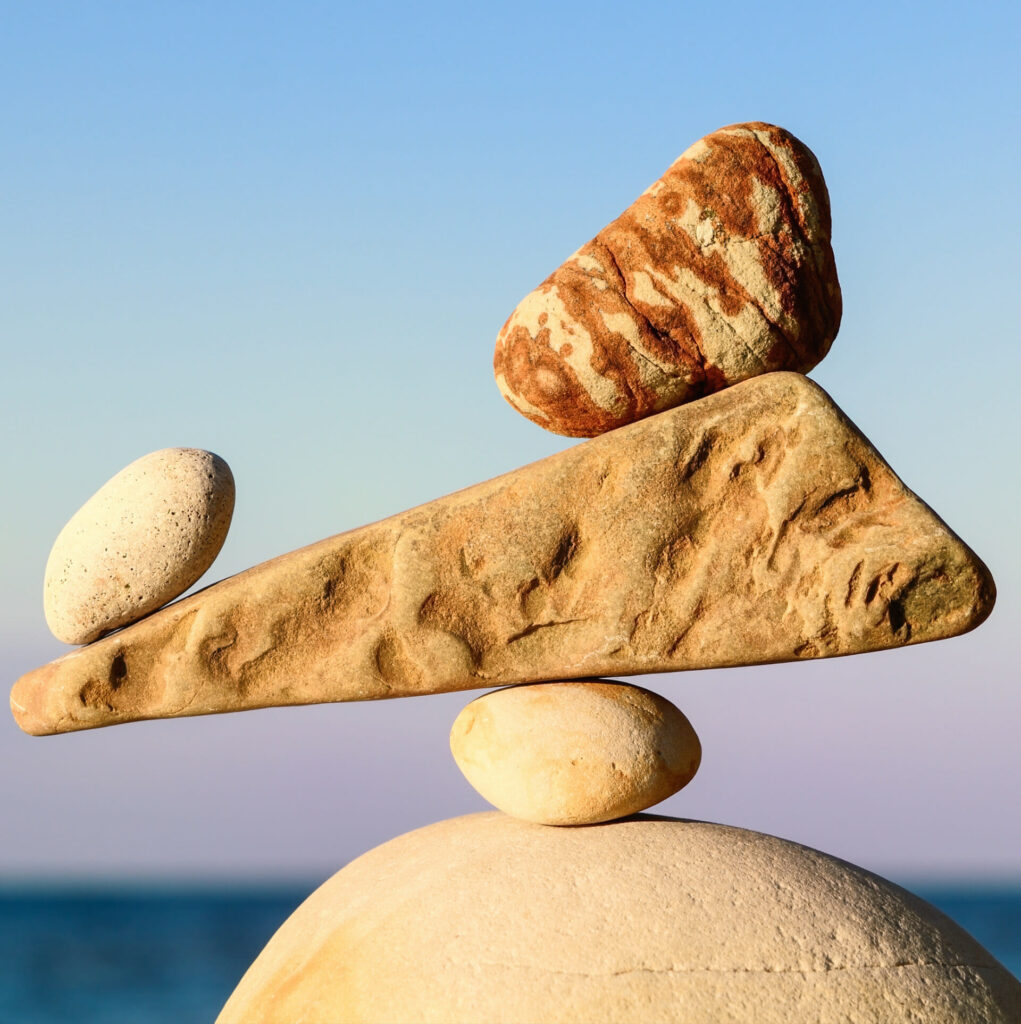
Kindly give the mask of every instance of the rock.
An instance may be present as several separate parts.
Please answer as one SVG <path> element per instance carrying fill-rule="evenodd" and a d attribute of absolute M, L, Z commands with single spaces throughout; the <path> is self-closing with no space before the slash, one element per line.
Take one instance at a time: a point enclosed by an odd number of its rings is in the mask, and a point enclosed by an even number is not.
<path fill-rule="evenodd" d="M 278 705 L 393 697 L 521 683 L 728 666 L 857 653 L 954 636 L 981 623 L 994 603 L 994 584 L 982 563 L 897 477 L 822 390 L 799 374 L 773 374 L 755 378 L 698 402 L 638 422 L 501 477 L 270 561 L 203 590 L 112 636 L 21 677 L 12 691 L 12 708 L 21 728 L 34 733 L 60 732 L 147 718 L 211 713 Z"/>
<path fill-rule="evenodd" d="M 494 806 L 515 817 L 546 825 L 581 825 L 611 820 L 649 808 L 684 787 L 695 775 L 702 755 L 699 741 L 687 718 L 668 700 L 637 686 L 603 681 L 564 682 L 515 686 L 482 695 L 464 708 L 454 722 L 450 738 L 452 754 L 469 783 Z"/>
<path fill-rule="evenodd" d="M 494 367 L 497 383 L 505 398 L 522 414 L 550 431 L 573 436 L 593 436 L 771 370 L 810 370 L 827 352 L 837 332 L 841 314 L 841 298 L 830 240 L 830 202 L 818 163 L 807 147 L 783 129 L 760 122 L 723 127 L 694 144 L 629 208 L 566 261 L 518 305 L 497 337 Z"/>
<path fill-rule="evenodd" d="M 219 1024 L 353 1024 L 357 1022 L 533 1022 L 738 1024 L 874 1024 L 923 1020 L 927 1024 L 1013 1024 L 1021 1019 L 1021 986 L 987 951 L 939 911 L 904 890 L 860 868 L 786 840 L 723 825 L 647 817 L 580 829 L 550 829 L 492 812 L 440 822 L 394 839 L 353 861 L 312 894 L 279 929 L 239 983 L 217 1020 Z"/>
<path fill-rule="evenodd" d="M 202 576 L 220 551 L 230 525 L 235 497 L 234 480 L 226 462 L 211 452 L 186 447 L 159 450 L 134 461 L 105 484 L 75 514 L 59 534 L 46 564 L 44 587 L 44 607 L 47 624 L 58 639 L 69 644 L 87 644 L 110 631 L 137 620 L 179 596 Z"/>

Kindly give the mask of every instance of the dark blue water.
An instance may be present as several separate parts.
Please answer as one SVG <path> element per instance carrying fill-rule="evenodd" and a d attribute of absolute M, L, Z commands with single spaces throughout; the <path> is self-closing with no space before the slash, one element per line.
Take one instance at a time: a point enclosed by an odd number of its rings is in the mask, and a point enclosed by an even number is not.
<path fill-rule="evenodd" d="M 119 889 L 0 889 L 0 1024 L 210 1024 L 265 941 L 316 885 L 219 892 L 209 888 Z M 955 919 L 1016 975 L 1021 977 L 1021 889 L 915 888 L 916 892 Z"/>
<path fill-rule="evenodd" d="M 210 1024 L 257 953 L 279 926 L 316 885 L 220 892 L 207 888 L 56 890 L 0 890 L 0 1024 Z"/>

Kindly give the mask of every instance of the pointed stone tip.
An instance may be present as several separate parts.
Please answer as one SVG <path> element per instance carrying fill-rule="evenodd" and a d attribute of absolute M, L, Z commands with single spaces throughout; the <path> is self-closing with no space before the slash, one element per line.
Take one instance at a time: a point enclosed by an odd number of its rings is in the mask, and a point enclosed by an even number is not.
<path fill-rule="evenodd" d="M 59 731 L 38 714 L 36 696 L 39 691 L 37 679 L 50 666 L 44 666 L 20 677 L 13 685 L 10 696 L 10 709 L 16 723 L 24 733 L 34 736 L 52 735 Z"/>
<path fill-rule="evenodd" d="M 996 586 L 991 572 L 983 561 L 926 502 L 912 491 L 890 470 L 913 509 L 904 519 L 903 555 L 913 564 L 906 581 L 890 595 L 886 613 L 891 634 L 903 643 L 915 644 L 950 638 L 968 633 L 982 624 L 991 614 L 996 598 Z M 848 431 L 860 436 L 879 462 L 882 457 L 822 387 L 806 376 L 790 372 L 771 375 L 794 396 L 803 414 L 809 410 L 813 416 L 836 417 Z M 880 591 L 884 590 L 884 580 L 877 576 Z"/>
<path fill-rule="evenodd" d="M 921 566 L 916 578 L 889 604 L 888 614 L 892 630 L 906 629 L 907 643 L 922 643 L 959 636 L 974 630 L 989 617 L 996 601 L 996 587 L 990 570 L 968 546 L 948 529 L 950 541 L 930 564 Z"/>
<path fill-rule="evenodd" d="M 991 572 L 984 562 L 965 544 L 961 542 L 968 561 L 967 566 L 972 576 L 971 588 L 972 599 L 963 610 L 964 614 L 960 634 L 967 633 L 984 623 L 994 608 L 997 594 L 995 582 Z"/>

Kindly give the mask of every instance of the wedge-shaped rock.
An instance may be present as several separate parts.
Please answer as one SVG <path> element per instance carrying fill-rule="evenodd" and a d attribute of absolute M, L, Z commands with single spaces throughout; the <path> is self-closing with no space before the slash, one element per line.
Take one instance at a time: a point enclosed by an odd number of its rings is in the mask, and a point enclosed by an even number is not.
<path fill-rule="evenodd" d="M 36 733 L 60 732 L 146 718 L 204 714 L 276 705 L 384 698 L 526 682 L 740 665 L 855 653 L 948 637 L 976 626 L 993 606 L 994 584 L 982 563 L 900 480 L 821 389 L 796 373 L 765 375 L 693 404 L 641 421 L 524 468 L 369 526 L 319 542 L 238 574 L 21 678 L 12 691 L 12 707 L 22 729 Z"/>
<path fill-rule="evenodd" d="M 818 162 L 805 145 L 780 127 L 756 122 L 722 128 L 695 143 L 640 197 L 521 301 L 498 335 L 494 359 L 496 381 L 505 398 L 522 414 L 554 433 L 590 437 L 768 371 L 808 371 L 826 354 L 840 324 L 841 298 L 830 240 L 830 203 Z"/>

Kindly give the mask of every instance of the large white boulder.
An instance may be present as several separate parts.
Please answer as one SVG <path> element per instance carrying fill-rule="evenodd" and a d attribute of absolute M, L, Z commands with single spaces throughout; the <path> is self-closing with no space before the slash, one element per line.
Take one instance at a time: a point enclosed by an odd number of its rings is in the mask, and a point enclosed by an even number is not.
<path fill-rule="evenodd" d="M 221 1013 L 218 1024 L 343 1024 L 347 1022 L 529 1022 L 727 1024 L 1017 1024 L 1021 1019 L 1021 984 L 972 938 L 932 906 L 863 869 L 786 840 L 727 826 L 646 816 L 603 825 L 570 829 L 550 828 L 491 812 L 443 821 L 392 840 L 352 862 L 316 891 L 282 926 L 250 968 Z"/>

